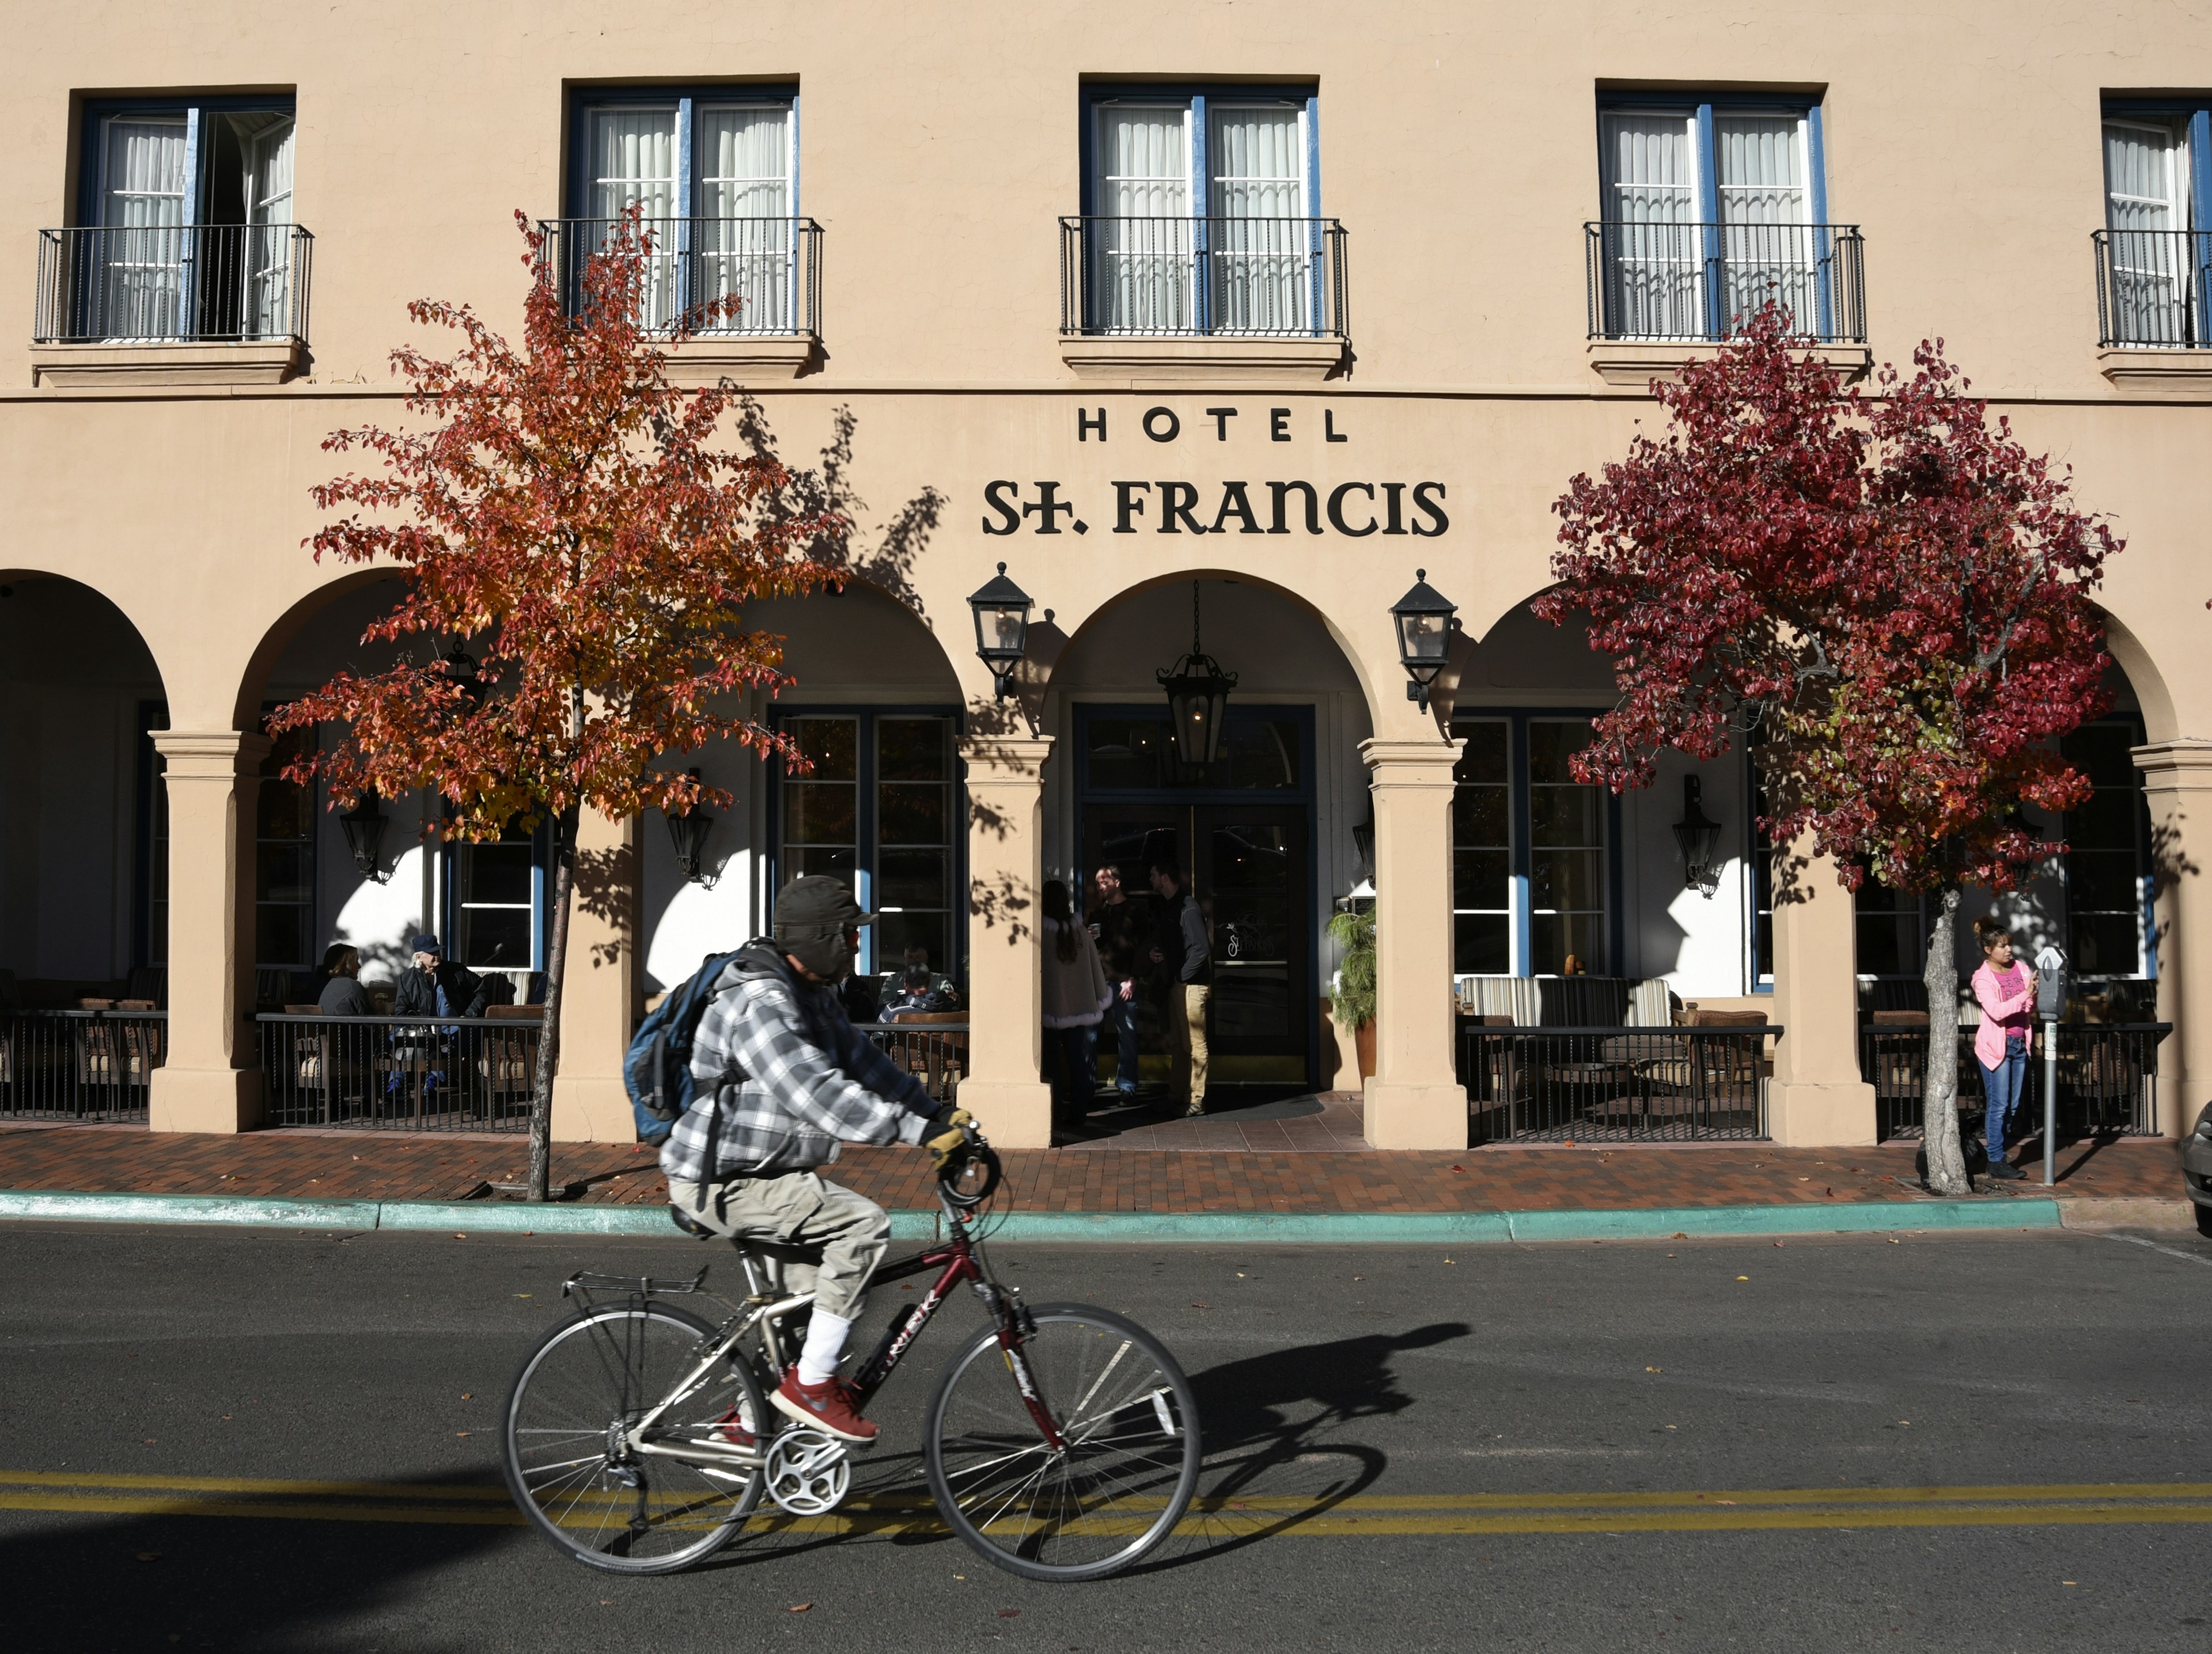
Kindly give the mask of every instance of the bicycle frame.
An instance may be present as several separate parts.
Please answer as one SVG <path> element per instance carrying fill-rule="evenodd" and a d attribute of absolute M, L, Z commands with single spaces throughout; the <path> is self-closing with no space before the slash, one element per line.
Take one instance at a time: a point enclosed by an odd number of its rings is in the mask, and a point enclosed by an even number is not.
<path fill-rule="evenodd" d="M 998 1286 L 979 1261 L 967 1231 L 969 1215 L 939 1195 L 950 1229 L 947 1240 L 908 1259 L 881 1265 L 870 1277 L 869 1288 L 934 1269 L 940 1272 L 926 1294 L 893 1323 L 854 1380 L 862 1404 L 873 1397 L 956 1286 L 964 1281 L 983 1300 L 1024 1406 L 1053 1451 L 1065 1451 L 1064 1437 L 1039 1391 L 1023 1347 L 1033 1323 L 1016 1294 Z M 673 1445 L 645 1439 L 666 1413 L 690 1396 L 757 1325 L 772 1360 L 780 1365 L 783 1357 L 774 1331 L 777 1322 L 814 1302 L 811 1292 L 767 1301 L 769 1278 L 748 1254 L 749 1310 L 725 1325 L 683 1378 L 626 1432 L 628 1447 L 635 1453 L 708 1464 L 756 1469 L 765 1461 L 758 1450 Z M 648 1297 L 657 1282 L 635 1282 Z"/>

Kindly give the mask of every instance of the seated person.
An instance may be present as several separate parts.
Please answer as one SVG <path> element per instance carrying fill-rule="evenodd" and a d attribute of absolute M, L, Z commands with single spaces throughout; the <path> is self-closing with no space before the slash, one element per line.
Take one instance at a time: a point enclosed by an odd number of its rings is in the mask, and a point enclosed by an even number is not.
<path fill-rule="evenodd" d="M 360 979 L 362 962 L 358 949 L 344 943 L 333 943 L 326 951 L 322 965 L 323 983 L 319 996 L 319 1007 L 323 1015 L 335 1016 L 372 1016 L 378 1014 Z"/>
<path fill-rule="evenodd" d="M 959 1009 L 959 993 L 955 985 L 945 974 L 929 970 L 927 948 L 918 944 L 905 948 L 900 966 L 882 971 L 878 978 L 878 1003 L 886 1012 L 896 997 L 903 991 L 907 974 L 918 966 L 928 974 L 930 990 L 945 997 L 945 1009 Z"/>
<path fill-rule="evenodd" d="M 951 1011 L 958 1009 L 952 994 L 935 985 L 943 978 L 934 978 L 926 963 L 908 965 L 900 977 L 899 985 L 887 992 L 879 1002 L 878 1017 L 883 1021 L 899 1021 L 919 1015 Z"/>

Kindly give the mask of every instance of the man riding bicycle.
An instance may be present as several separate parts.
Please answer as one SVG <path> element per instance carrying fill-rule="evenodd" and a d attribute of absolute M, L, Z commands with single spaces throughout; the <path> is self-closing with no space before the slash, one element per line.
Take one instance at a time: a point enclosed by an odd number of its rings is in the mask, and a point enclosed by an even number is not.
<path fill-rule="evenodd" d="M 860 928 L 873 922 L 839 879 L 805 875 L 786 886 L 777 897 L 772 941 L 752 943 L 726 967 L 696 1032 L 691 1062 L 696 1100 L 676 1124 L 660 1156 L 678 1223 L 720 1236 L 821 1249 L 821 1265 L 792 1264 L 792 1291 L 816 1294 L 803 1350 L 769 1399 L 786 1416 L 851 1443 L 872 1443 L 878 1432 L 835 1374 L 852 1325 L 862 1312 L 866 1284 L 889 1247 L 889 1214 L 862 1195 L 819 1178 L 815 1168 L 836 1158 L 842 1142 L 921 1144 L 932 1126 L 953 1128 L 929 1143 L 942 1159 L 969 1117 L 931 1099 L 922 1084 L 852 1027 L 836 991 L 855 961 Z"/>

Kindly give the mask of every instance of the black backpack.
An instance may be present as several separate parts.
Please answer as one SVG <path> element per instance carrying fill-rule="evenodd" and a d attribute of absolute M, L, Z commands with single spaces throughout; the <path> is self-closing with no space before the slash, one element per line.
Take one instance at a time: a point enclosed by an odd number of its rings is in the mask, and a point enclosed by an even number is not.
<path fill-rule="evenodd" d="M 691 1106 L 695 1094 L 690 1061 L 697 1027 L 726 966 L 750 954 L 763 953 L 765 968 L 776 969 L 775 956 L 765 943 L 756 942 L 732 952 L 706 957 L 699 969 L 647 1016 L 628 1047 L 623 1063 L 624 1085 L 632 1103 L 638 1139 L 649 1145 L 661 1144 L 670 1136 L 675 1121 Z"/>

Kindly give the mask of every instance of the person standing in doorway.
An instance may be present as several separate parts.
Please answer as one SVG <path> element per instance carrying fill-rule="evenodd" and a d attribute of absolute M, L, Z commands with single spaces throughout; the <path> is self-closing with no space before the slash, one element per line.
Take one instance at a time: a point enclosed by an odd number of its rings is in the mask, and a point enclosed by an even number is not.
<path fill-rule="evenodd" d="M 1092 1060 L 1095 1031 L 1112 996 L 1091 935 L 1075 918 L 1067 885 L 1054 879 L 1043 886 L 1043 934 L 1042 1022 L 1055 1056 L 1054 1112 L 1062 1124 L 1080 1128 L 1097 1088 Z"/>
<path fill-rule="evenodd" d="M 1211 946 L 1205 914 L 1194 897 L 1184 888 L 1180 869 L 1170 863 L 1155 863 L 1151 871 L 1151 884 L 1160 902 L 1158 938 L 1152 958 L 1169 966 L 1168 1009 L 1174 1033 L 1177 1088 L 1186 1100 L 1186 1115 L 1193 1118 L 1205 1113 L 1209 1060 L 1206 1020 L 1211 995 Z"/>
<path fill-rule="evenodd" d="M 2033 1009 L 2039 984 L 2039 972 L 2015 962 L 2012 938 L 2001 921 L 1988 917 L 1975 922 L 1975 931 L 1985 959 L 1971 982 L 1983 1014 L 1973 1040 L 1985 1101 L 1984 1133 L 1989 1178 L 2016 1181 L 2024 1175 L 2006 1160 L 2008 1128 L 2016 1114 L 2024 1087 Z"/>
<path fill-rule="evenodd" d="M 1139 1081 L 1138 1016 L 1138 974 L 1146 944 L 1139 906 L 1127 900 L 1117 868 L 1111 862 L 1097 868 L 1092 879 L 1097 900 L 1090 916 L 1091 930 L 1111 994 L 1095 1035 L 1098 1044 L 1110 1036 L 1115 1043 L 1116 1091 L 1123 1100 L 1134 1099 Z"/>

